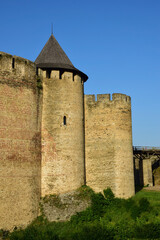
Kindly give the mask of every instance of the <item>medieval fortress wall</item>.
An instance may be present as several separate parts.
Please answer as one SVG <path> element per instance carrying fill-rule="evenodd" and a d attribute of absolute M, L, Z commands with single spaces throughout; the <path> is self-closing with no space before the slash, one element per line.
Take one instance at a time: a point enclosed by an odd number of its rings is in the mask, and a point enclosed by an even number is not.
<path fill-rule="evenodd" d="M 13 57 L 8 54 L 0 52 L 0 217 L 0 228 L 9 229 L 15 226 L 25 225 L 38 215 L 38 204 L 40 197 L 40 130 L 38 124 L 38 95 L 35 72 L 35 67 L 33 63 L 20 57 Z"/>
<path fill-rule="evenodd" d="M 131 197 L 134 193 L 133 163 L 132 136 L 131 111 L 131 101 L 129 96 L 122 94 L 112 94 L 112 101 L 110 94 L 101 94 L 97 96 L 97 102 L 94 95 L 85 95 L 85 144 L 86 152 L 85 150 L 86 172 L 86 181 L 87 185 L 91 186 L 94 190 L 99 191 L 107 187 L 111 187 L 116 196 L 121 197 Z"/>
<path fill-rule="evenodd" d="M 98 95 L 96 102 L 94 95 L 88 95 L 84 96 L 84 78 L 77 73 L 70 71 L 53 70 L 49 72 L 40 68 L 36 72 L 36 64 L 25 59 L 0 52 L 0 161 L 1 165 L 0 172 L 0 228 L 11 229 L 15 226 L 25 226 L 37 216 L 40 196 L 68 192 L 76 189 L 85 183 L 96 191 L 101 191 L 107 187 L 111 187 L 116 196 L 128 198 L 134 194 L 133 165 L 132 142 L 131 113 L 131 106 L 130 97 L 122 94 L 112 94 L 112 101 L 109 94 Z"/>

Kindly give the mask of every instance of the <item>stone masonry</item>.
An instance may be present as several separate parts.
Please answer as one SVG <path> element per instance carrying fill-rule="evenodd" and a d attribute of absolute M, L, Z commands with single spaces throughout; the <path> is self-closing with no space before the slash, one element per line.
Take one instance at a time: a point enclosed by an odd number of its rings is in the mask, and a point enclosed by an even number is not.
<path fill-rule="evenodd" d="M 0 228 L 9 229 L 15 226 L 25 225 L 29 223 L 32 219 L 36 217 L 38 212 L 38 204 L 40 197 L 40 166 L 41 162 L 40 151 L 40 128 L 38 112 L 39 100 L 38 92 L 36 83 L 35 64 L 27 60 L 7 54 L 1 52 L 0 55 L 0 165 L 0 217 L 1 215 L 0 224 Z"/>
<path fill-rule="evenodd" d="M 91 186 L 95 191 L 100 191 L 107 187 L 111 187 L 116 196 L 125 198 L 130 197 L 134 194 L 133 160 L 132 141 L 131 111 L 131 104 L 130 97 L 126 95 L 122 94 L 112 94 L 112 101 L 110 98 L 110 94 L 102 94 L 97 96 L 97 102 L 94 95 L 89 95 L 85 96 L 85 142 L 86 176 L 86 181 L 87 185 Z"/>
<path fill-rule="evenodd" d="M 34 63 L 28 60 L 5 53 L 0 52 L 0 167 L 0 229 L 12 229 L 15 227 L 24 227 L 38 216 L 39 205 L 40 197 L 53 194 L 61 194 L 74 191 L 82 185 L 86 184 L 91 187 L 96 191 L 101 191 L 110 186 L 116 196 L 127 198 L 134 195 L 133 161 L 132 144 L 131 103 L 129 96 L 122 94 L 113 94 L 111 99 L 110 94 L 98 95 L 95 102 L 95 95 L 88 95 L 84 96 L 84 83 L 89 78 L 85 74 L 74 67 L 52 34 L 47 43 Z"/>

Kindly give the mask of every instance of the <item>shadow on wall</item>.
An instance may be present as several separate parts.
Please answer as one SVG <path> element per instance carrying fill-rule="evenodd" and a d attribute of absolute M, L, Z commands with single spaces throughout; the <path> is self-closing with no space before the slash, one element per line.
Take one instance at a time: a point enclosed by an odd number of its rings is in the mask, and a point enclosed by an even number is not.
<path fill-rule="evenodd" d="M 143 159 L 137 159 L 134 156 L 134 172 L 135 188 L 135 192 L 137 192 L 141 190 L 144 186 L 144 182 L 143 165 Z M 152 176 L 153 186 L 160 186 L 160 160 L 153 162 L 152 167 Z M 147 184 L 148 186 L 150 185 L 148 184 Z"/>
<path fill-rule="evenodd" d="M 153 163 L 152 168 L 152 172 L 153 182 L 154 187 L 155 186 L 159 185 L 160 187 L 160 160 L 156 161 L 155 163 Z"/>
<path fill-rule="evenodd" d="M 134 166 L 134 174 L 135 188 L 135 192 L 137 192 L 141 190 L 144 186 L 143 175 L 143 167 L 142 160 L 136 159 L 134 156 L 133 160 Z"/>

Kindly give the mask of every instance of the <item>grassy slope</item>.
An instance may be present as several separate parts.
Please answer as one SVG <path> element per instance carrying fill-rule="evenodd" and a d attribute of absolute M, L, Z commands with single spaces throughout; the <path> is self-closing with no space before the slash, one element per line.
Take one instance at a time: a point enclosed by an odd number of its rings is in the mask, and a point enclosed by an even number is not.
<path fill-rule="evenodd" d="M 160 192 L 158 191 L 147 191 L 147 188 L 144 188 L 144 189 L 140 191 L 137 193 L 136 194 L 133 198 L 134 199 L 137 201 L 138 200 L 145 197 L 146 198 L 149 200 L 152 205 L 159 205 L 160 203 Z"/>
<path fill-rule="evenodd" d="M 70 221 L 66 222 L 56 223 L 54 222 L 50 223 L 42 217 L 40 217 L 24 230 L 13 232 L 10 236 L 11 240 L 50 240 L 92 240 L 115 239 L 115 240 L 122 239 L 122 240 L 129 239 L 160 239 L 160 192 L 142 190 L 133 197 L 127 200 L 115 198 L 110 190 L 105 191 L 105 197 L 101 194 L 96 194 L 85 186 L 82 190 L 81 197 L 86 197 L 88 194 L 92 200 L 92 205 L 86 210 L 72 217 Z"/>

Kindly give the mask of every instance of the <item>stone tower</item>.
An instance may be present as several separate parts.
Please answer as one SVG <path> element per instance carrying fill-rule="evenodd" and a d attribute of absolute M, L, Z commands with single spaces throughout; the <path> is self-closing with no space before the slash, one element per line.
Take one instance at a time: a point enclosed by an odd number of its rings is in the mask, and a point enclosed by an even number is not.
<path fill-rule="evenodd" d="M 93 188 L 96 192 L 102 191 L 109 186 L 117 197 L 127 198 L 134 195 L 134 185 L 133 162 L 132 137 L 131 105 L 131 101 L 130 97 L 124 94 L 120 94 L 114 93 L 111 100 L 110 94 L 101 94 L 97 95 L 97 102 L 94 95 L 85 95 L 85 151 L 86 173 L 86 184 Z"/>
<path fill-rule="evenodd" d="M 39 94 L 37 89 L 36 72 L 36 68 L 34 63 L 26 59 L 8 54 L 0 51 L 0 217 L 0 229 L 12 229 L 16 226 L 25 226 L 30 223 L 33 219 L 37 217 L 39 209 L 38 208 L 40 197 L 40 186 L 41 158 L 40 153 L 41 149 L 40 142 L 40 138 L 39 107 Z"/>
<path fill-rule="evenodd" d="M 41 179 L 41 195 L 61 193 L 74 190 L 84 184 L 84 91 L 83 84 L 89 78 L 83 73 L 75 68 L 53 35 L 51 35 L 48 41 L 35 61 L 39 76 L 42 82 L 43 91 L 42 102 L 42 130 L 41 134 L 42 142 Z"/>

